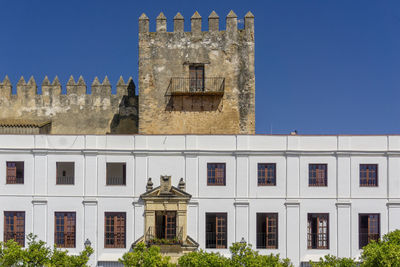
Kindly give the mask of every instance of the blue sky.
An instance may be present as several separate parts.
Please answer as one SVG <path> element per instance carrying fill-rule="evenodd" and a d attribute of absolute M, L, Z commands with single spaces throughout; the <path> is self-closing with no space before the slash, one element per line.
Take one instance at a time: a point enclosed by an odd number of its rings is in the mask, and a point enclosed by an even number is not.
<path fill-rule="evenodd" d="M 240 20 L 250 10 L 255 16 L 256 60 L 256 133 L 286 134 L 295 129 L 301 134 L 400 134 L 400 1 L 350 1 L 346 0 L 306 1 L 293 0 L 271 1 L 149 1 L 90 1 L 76 0 L 60 1 L 0 0 L 0 81 L 7 73 L 14 85 L 22 74 L 27 80 L 33 74 L 39 85 L 46 74 L 52 80 L 57 74 L 64 86 L 71 74 L 77 78 L 81 74 L 89 85 L 97 75 L 102 80 L 106 74 L 112 83 L 116 83 L 121 74 L 126 80 L 131 75 L 137 85 L 138 61 L 137 48 L 138 18 L 143 11 L 150 17 L 150 29 L 155 31 L 155 17 L 162 11 L 167 17 L 168 29 L 172 29 L 172 18 L 179 10 L 185 18 L 185 29 L 189 30 L 190 17 L 197 10 L 203 17 L 203 28 L 207 28 L 207 18 L 213 9 L 220 15 L 224 28 L 224 19 L 230 9 L 234 9 Z"/>

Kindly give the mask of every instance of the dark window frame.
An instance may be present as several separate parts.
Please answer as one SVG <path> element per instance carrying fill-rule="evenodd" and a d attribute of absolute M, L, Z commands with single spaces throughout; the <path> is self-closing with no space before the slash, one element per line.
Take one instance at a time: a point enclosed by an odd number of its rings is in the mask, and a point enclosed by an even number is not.
<path fill-rule="evenodd" d="M 358 231 L 359 235 L 358 234 L 359 242 L 359 249 L 361 249 L 366 245 L 372 240 L 373 240 L 377 241 L 380 237 L 380 227 L 381 229 L 380 213 L 359 213 L 358 227 Z M 371 232 L 375 229 L 370 229 L 370 223 L 369 219 L 373 216 L 376 216 L 376 221 L 377 225 L 372 228 L 376 228 L 377 231 Z M 367 228 L 361 228 L 362 221 L 362 217 L 367 217 Z M 366 234 L 364 231 L 361 230 L 366 230 Z M 366 238 L 366 243 L 365 241 Z"/>
<path fill-rule="evenodd" d="M 59 211 L 54 213 L 54 243 L 57 247 L 62 248 L 76 248 L 76 212 L 67 211 L 63 212 Z"/>
<path fill-rule="evenodd" d="M 126 162 L 107 162 L 106 165 L 106 186 L 126 186 L 126 180 L 127 182 L 126 176 L 127 178 L 126 165 L 127 165 Z M 118 177 L 115 179 L 116 181 L 121 178 L 122 178 L 122 183 L 114 183 L 111 178 L 116 178 L 114 177 L 109 177 L 108 172 L 108 166 L 112 164 L 121 164 L 123 169 L 123 175 L 122 177 Z"/>
<path fill-rule="evenodd" d="M 226 163 L 222 162 L 218 163 L 214 162 L 212 163 L 207 163 L 207 186 L 226 186 Z M 217 169 L 219 169 L 218 166 L 223 166 L 223 177 L 217 177 Z M 214 169 L 211 169 L 212 166 L 215 166 Z M 222 179 L 222 183 L 221 181 Z"/>
<path fill-rule="evenodd" d="M 308 213 L 307 216 L 307 249 L 321 249 L 325 250 L 329 249 L 330 245 L 329 246 L 330 241 L 329 230 L 330 225 L 329 220 L 329 213 Z M 316 227 L 317 228 L 315 232 L 311 230 L 316 226 L 312 226 L 314 217 L 317 220 Z M 323 218 L 326 222 L 326 226 L 320 227 L 319 223 Z M 322 233 L 319 233 L 319 229 L 326 229 L 326 231 Z"/>
<path fill-rule="evenodd" d="M 6 161 L 6 184 L 24 184 L 25 166 L 24 161 Z M 16 166 L 11 166 L 14 165 Z"/>
<path fill-rule="evenodd" d="M 278 249 L 279 245 L 279 215 L 276 211 L 275 213 L 257 213 L 256 216 L 257 225 L 256 226 L 256 249 Z"/>
<path fill-rule="evenodd" d="M 3 237 L 3 241 L 5 242 L 8 240 L 13 239 L 22 247 L 26 246 L 25 245 L 25 220 L 26 218 L 25 211 L 4 211 Z M 22 219 L 22 224 L 21 221 L 21 217 Z"/>
<path fill-rule="evenodd" d="M 205 225 L 206 229 L 205 234 L 206 249 L 227 249 L 228 239 L 228 213 L 220 212 L 211 212 L 205 214 L 205 221 L 206 219 Z M 226 223 L 223 225 L 219 223 Z"/>
<path fill-rule="evenodd" d="M 327 187 L 328 185 L 328 164 L 324 163 L 309 163 L 308 168 L 309 172 L 309 181 L 308 183 L 309 187 Z M 323 175 L 323 177 L 320 176 Z"/>
<path fill-rule="evenodd" d="M 191 91 L 200 92 L 205 90 L 205 64 L 199 63 L 191 63 L 193 64 L 189 64 L 189 90 Z"/>
<path fill-rule="evenodd" d="M 126 248 L 126 235 L 127 235 L 126 231 L 127 219 L 126 212 L 104 212 L 104 248 Z M 119 219 L 119 223 L 123 222 L 123 226 L 120 225 L 116 225 L 116 220 L 118 224 Z M 121 230 L 122 227 L 122 232 Z"/>
<path fill-rule="evenodd" d="M 379 185 L 379 168 L 378 164 L 365 164 L 363 163 L 359 165 L 359 177 L 360 187 L 378 187 Z M 374 175 L 376 176 L 374 177 L 370 177 Z"/>
<path fill-rule="evenodd" d="M 257 166 L 257 185 L 260 186 L 276 186 L 276 163 L 258 163 Z"/>
<path fill-rule="evenodd" d="M 56 185 L 75 185 L 75 163 L 73 160 L 72 162 L 68 161 L 59 161 L 61 162 L 56 162 Z M 58 176 L 58 169 L 60 164 L 64 164 L 62 163 L 68 163 L 73 164 L 73 171 L 72 182 L 71 184 L 69 180 L 64 174 L 65 171 L 63 171 L 62 178 Z M 67 179 L 63 179 L 63 178 L 67 178 Z"/>

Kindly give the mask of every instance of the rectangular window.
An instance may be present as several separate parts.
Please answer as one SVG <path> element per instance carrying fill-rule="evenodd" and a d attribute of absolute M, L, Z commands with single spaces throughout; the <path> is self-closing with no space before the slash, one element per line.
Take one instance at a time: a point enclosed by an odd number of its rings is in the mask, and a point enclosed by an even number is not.
<path fill-rule="evenodd" d="M 226 169 L 226 164 L 224 163 L 208 163 L 207 166 L 207 185 L 212 185 L 225 186 L 226 184 L 226 177 L 225 173 Z"/>
<path fill-rule="evenodd" d="M 256 244 L 258 249 L 278 249 L 278 213 L 257 213 L 257 237 Z"/>
<path fill-rule="evenodd" d="M 360 164 L 360 186 L 363 187 L 377 187 L 378 185 L 378 165 L 376 164 Z"/>
<path fill-rule="evenodd" d="M 4 236 L 3 238 L 4 242 L 9 241 L 7 240 L 14 239 L 20 246 L 24 247 L 25 237 L 25 212 L 23 211 L 4 211 Z"/>
<path fill-rule="evenodd" d="M 56 165 L 56 184 L 59 185 L 73 185 L 74 183 L 74 162 L 57 162 Z"/>
<path fill-rule="evenodd" d="M 359 214 L 359 249 L 361 249 L 368 244 L 371 240 L 375 240 L 376 241 L 379 239 L 380 235 L 380 214 Z"/>
<path fill-rule="evenodd" d="M 6 176 L 6 183 L 9 184 L 24 184 L 24 162 L 11 162 L 7 161 L 6 163 L 7 167 Z"/>
<path fill-rule="evenodd" d="M 63 248 L 75 248 L 76 232 L 76 212 L 55 212 L 54 244 L 58 247 Z"/>
<path fill-rule="evenodd" d="M 202 64 L 194 64 L 189 66 L 189 87 L 191 92 L 204 91 L 204 65 Z"/>
<path fill-rule="evenodd" d="M 126 212 L 105 212 L 105 236 L 104 240 L 105 248 L 125 248 L 126 238 Z"/>
<path fill-rule="evenodd" d="M 309 186 L 327 186 L 327 164 L 309 164 Z"/>
<path fill-rule="evenodd" d="M 155 220 L 156 224 L 155 226 L 156 228 L 156 237 L 160 239 L 173 239 L 177 237 L 176 233 L 177 228 L 176 221 L 176 212 L 174 211 L 166 211 L 168 212 L 161 211 L 157 211 Z"/>
<path fill-rule="evenodd" d="M 308 215 L 308 249 L 329 249 L 329 213 L 318 214 L 310 213 Z"/>
<path fill-rule="evenodd" d="M 258 163 L 258 186 L 275 186 L 276 184 L 276 164 L 274 163 Z"/>
<path fill-rule="evenodd" d="M 227 248 L 227 213 L 206 213 L 206 248 Z"/>
<path fill-rule="evenodd" d="M 107 163 L 106 168 L 107 168 L 106 173 L 106 185 L 126 185 L 126 163 Z"/>

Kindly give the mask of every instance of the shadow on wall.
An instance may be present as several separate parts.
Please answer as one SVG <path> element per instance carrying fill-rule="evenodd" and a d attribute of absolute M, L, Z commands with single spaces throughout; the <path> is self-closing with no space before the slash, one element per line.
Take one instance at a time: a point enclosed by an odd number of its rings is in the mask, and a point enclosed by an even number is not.
<path fill-rule="evenodd" d="M 189 112 L 212 111 L 222 111 L 223 104 L 222 97 L 210 95 L 194 95 L 192 96 L 172 96 L 167 99 L 167 104 L 165 110 L 168 111 L 181 111 Z"/>
<path fill-rule="evenodd" d="M 110 125 L 110 134 L 138 134 L 138 97 L 135 93 L 135 86 L 132 79 L 130 80 L 127 89 L 128 95 L 123 96 L 119 105 L 119 109 L 118 113 L 114 115 Z"/>

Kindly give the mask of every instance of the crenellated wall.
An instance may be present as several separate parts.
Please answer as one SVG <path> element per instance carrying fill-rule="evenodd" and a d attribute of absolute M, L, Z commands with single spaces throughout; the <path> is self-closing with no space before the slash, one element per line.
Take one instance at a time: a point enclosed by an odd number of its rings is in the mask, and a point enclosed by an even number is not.
<path fill-rule="evenodd" d="M 3 81 L 4 82 L 0 82 L 0 121 L 4 119 L 19 121 L 51 121 L 51 134 L 103 134 L 110 133 L 119 134 L 137 133 L 137 96 L 135 96 L 135 86 L 131 77 L 126 84 L 121 76 L 116 86 L 116 94 L 111 93 L 112 87 L 106 75 L 102 83 L 96 76 L 91 86 L 91 94 L 87 94 L 87 86 L 81 75 L 76 83 L 72 75 L 66 85 L 66 94 L 62 94 L 62 86 L 57 76 L 51 83 L 46 75 L 41 85 L 41 94 L 38 94 L 38 85 L 32 76 L 27 83 L 22 76 L 16 85 L 16 94 L 12 94 L 13 87 L 7 75 Z"/>
<path fill-rule="evenodd" d="M 202 18 L 197 11 L 191 18 L 191 30 L 184 32 L 184 18 L 179 12 L 174 18 L 173 32 L 167 32 L 167 19 L 162 12 L 156 19 L 156 32 L 149 32 L 149 19 L 144 13 L 139 19 L 139 134 L 255 134 L 255 82 L 254 59 L 254 15 L 249 11 L 244 18 L 244 29 L 238 29 L 237 15 L 232 11 L 226 16 L 226 30 L 220 30 L 219 17 L 214 11 L 208 16 L 208 31 L 202 31 Z M 204 65 L 205 89 L 193 93 L 189 83 L 189 65 Z M 175 90 L 181 90 L 179 94 L 174 94 Z"/>

